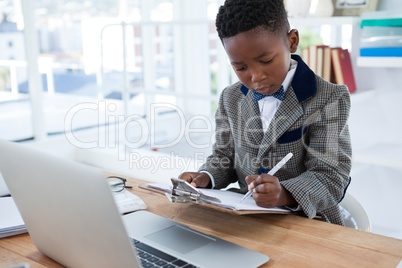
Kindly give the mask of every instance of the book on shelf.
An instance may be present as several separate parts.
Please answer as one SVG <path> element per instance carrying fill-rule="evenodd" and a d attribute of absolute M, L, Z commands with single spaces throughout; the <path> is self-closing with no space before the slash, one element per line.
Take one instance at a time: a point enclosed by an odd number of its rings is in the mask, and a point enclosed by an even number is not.
<path fill-rule="evenodd" d="M 316 49 L 316 74 L 322 77 L 323 69 L 323 54 L 324 50 L 323 46 L 317 46 Z"/>
<path fill-rule="evenodd" d="M 345 84 L 348 88 L 350 93 L 356 92 L 356 87 L 353 69 L 350 54 L 347 49 L 337 48 L 331 48 L 331 57 L 333 64 L 332 64 L 334 72 L 335 78 L 335 82 L 338 84 Z"/>
<path fill-rule="evenodd" d="M 302 58 L 305 62 L 316 74 L 320 76 L 327 81 L 338 84 L 342 84 L 346 85 L 351 93 L 356 91 L 356 85 L 350 54 L 348 50 L 337 47 L 336 48 L 332 48 L 326 45 L 314 45 L 302 49 Z"/>
<path fill-rule="evenodd" d="M 360 48 L 360 56 L 365 57 L 402 57 L 402 47 L 369 47 L 365 48 Z"/>
<path fill-rule="evenodd" d="M 331 82 L 332 63 L 331 58 L 331 48 L 328 46 L 327 46 L 323 48 L 323 55 L 322 74 L 322 78 L 324 78 L 326 80 Z"/>
<path fill-rule="evenodd" d="M 308 50 L 309 66 L 312 71 L 316 73 L 317 71 L 317 46 L 313 45 L 311 46 L 309 46 Z"/>
<path fill-rule="evenodd" d="M 364 18 L 363 16 L 363 20 L 361 22 L 361 28 L 368 27 L 385 27 L 389 26 L 394 27 L 401 27 L 402 25 L 402 17 L 399 13 L 399 17 L 389 18 Z"/>
<path fill-rule="evenodd" d="M 330 57 L 329 60 L 326 54 L 325 54 L 329 48 L 329 46 L 325 45 L 317 45 L 316 48 L 316 74 L 324 78 L 324 67 L 328 68 L 328 63 L 330 67 Z M 325 80 L 329 81 L 330 78 L 329 75 L 327 75 L 328 79 Z M 329 71 L 327 70 L 326 70 L 327 72 Z"/>

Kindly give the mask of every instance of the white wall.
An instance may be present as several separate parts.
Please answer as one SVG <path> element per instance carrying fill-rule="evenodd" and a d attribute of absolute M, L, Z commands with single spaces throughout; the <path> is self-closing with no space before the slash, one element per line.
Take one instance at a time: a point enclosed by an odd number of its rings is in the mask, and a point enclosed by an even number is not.
<path fill-rule="evenodd" d="M 378 9 L 379 11 L 383 11 L 392 10 L 392 11 L 400 9 L 402 13 L 402 1 L 400 0 L 380 0 L 379 3 Z"/>
<path fill-rule="evenodd" d="M 375 68 L 369 67 L 363 68 L 359 67 L 356 71 L 359 85 L 367 89 L 374 89 L 370 92 L 359 96 L 352 96 L 352 103 L 351 116 L 349 121 L 353 150 L 353 165 L 351 174 L 352 180 L 348 190 L 364 207 L 371 221 L 372 232 L 402 239 L 402 214 L 393 211 L 392 204 L 398 204 L 402 202 L 401 192 L 402 164 L 402 159 L 399 155 L 402 148 L 402 143 L 400 138 L 402 130 L 402 125 L 400 117 L 402 113 L 401 101 L 402 97 L 402 68 Z M 399 10 L 402 16 L 402 0 L 381 0 L 377 11 L 393 11 Z"/>

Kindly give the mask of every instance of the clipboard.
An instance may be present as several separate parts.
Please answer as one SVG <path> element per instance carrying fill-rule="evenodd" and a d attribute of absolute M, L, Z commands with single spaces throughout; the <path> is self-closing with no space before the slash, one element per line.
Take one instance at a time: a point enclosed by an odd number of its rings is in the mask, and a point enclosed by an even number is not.
<path fill-rule="evenodd" d="M 188 203 L 203 204 L 208 203 L 208 201 L 212 202 L 221 203 L 221 202 L 218 198 L 204 194 L 186 181 L 176 178 L 171 178 L 172 185 L 172 189 L 171 193 L 165 193 L 169 200 L 174 203 Z"/>
<path fill-rule="evenodd" d="M 204 207 L 224 212 L 238 215 L 257 214 L 293 214 L 290 210 L 281 208 L 263 208 L 256 205 L 252 198 L 240 204 L 239 202 L 243 195 L 234 192 L 222 190 L 214 189 L 196 188 L 183 180 L 174 178 L 171 179 L 172 185 L 169 185 L 161 183 L 149 183 L 145 186 L 139 186 L 141 188 L 161 194 L 166 196 L 171 203 L 186 203 L 200 205 Z M 243 207 L 236 207 L 236 205 L 239 205 Z"/>

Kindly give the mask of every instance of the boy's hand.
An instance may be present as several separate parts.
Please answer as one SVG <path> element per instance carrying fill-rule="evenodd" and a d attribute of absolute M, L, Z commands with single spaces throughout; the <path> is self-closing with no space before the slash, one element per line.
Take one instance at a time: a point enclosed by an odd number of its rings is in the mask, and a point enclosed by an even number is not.
<path fill-rule="evenodd" d="M 185 172 L 180 175 L 179 174 L 179 179 L 185 180 L 186 181 L 195 187 L 204 188 L 211 188 L 211 181 L 209 175 L 205 173 L 195 172 Z"/>
<path fill-rule="evenodd" d="M 252 196 L 258 206 L 268 208 L 282 206 L 297 206 L 297 203 L 293 197 L 279 182 L 278 178 L 267 174 L 263 174 L 259 175 L 251 175 L 246 177 L 246 181 L 249 185 L 249 189 L 255 189 Z"/>

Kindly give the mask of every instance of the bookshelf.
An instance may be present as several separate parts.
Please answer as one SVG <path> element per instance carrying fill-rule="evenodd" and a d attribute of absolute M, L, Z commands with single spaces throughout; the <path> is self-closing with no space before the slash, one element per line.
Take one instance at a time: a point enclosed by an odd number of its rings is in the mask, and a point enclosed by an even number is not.
<path fill-rule="evenodd" d="M 339 16 L 337 17 L 332 17 L 320 18 L 316 17 L 298 18 L 289 18 L 290 25 L 297 28 L 302 27 L 312 27 L 326 25 L 335 26 L 350 25 L 354 26 L 353 35 L 357 32 L 359 35 L 360 29 L 361 18 L 352 16 Z M 402 68 L 402 61 L 400 57 L 362 57 L 356 56 L 356 67 L 363 67 L 386 68 Z M 354 42 L 352 45 L 352 50 L 358 51 L 358 42 Z M 359 36 L 356 36 L 358 41 Z M 353 54 L 358 55 L 358 53 L 354 54 L 356 53 Z"/>
<path fill-rule="evenodd" d="M 352 98 L 364 92 L 373 90 L 365 81 L 366 74 L 365 68 L 376 68 L 402 68 L 402 62 L 401 58 L 395 57 L 360 57 L 359 53 L 361 29 L 360 26 L 362 19 L 361 17 L 353 16 L 340 16 L 336 17 L 317 17 L 295 18 L 288 18 L 292 28 L 293 27 L 299 29 L 303 27 L 319 27 L 325 25 L 329 25 L 334 32 L 331 36 L 331 46 L 339 46 L 342 37 L 340 33 L 343 25 L 352 25 L 352 31 L 351 46 L 350 50 L 355 77 L 357 85 L 357 91 L 352 96 Z M 362 85 L 362 79 L 364 85 Z"/>

